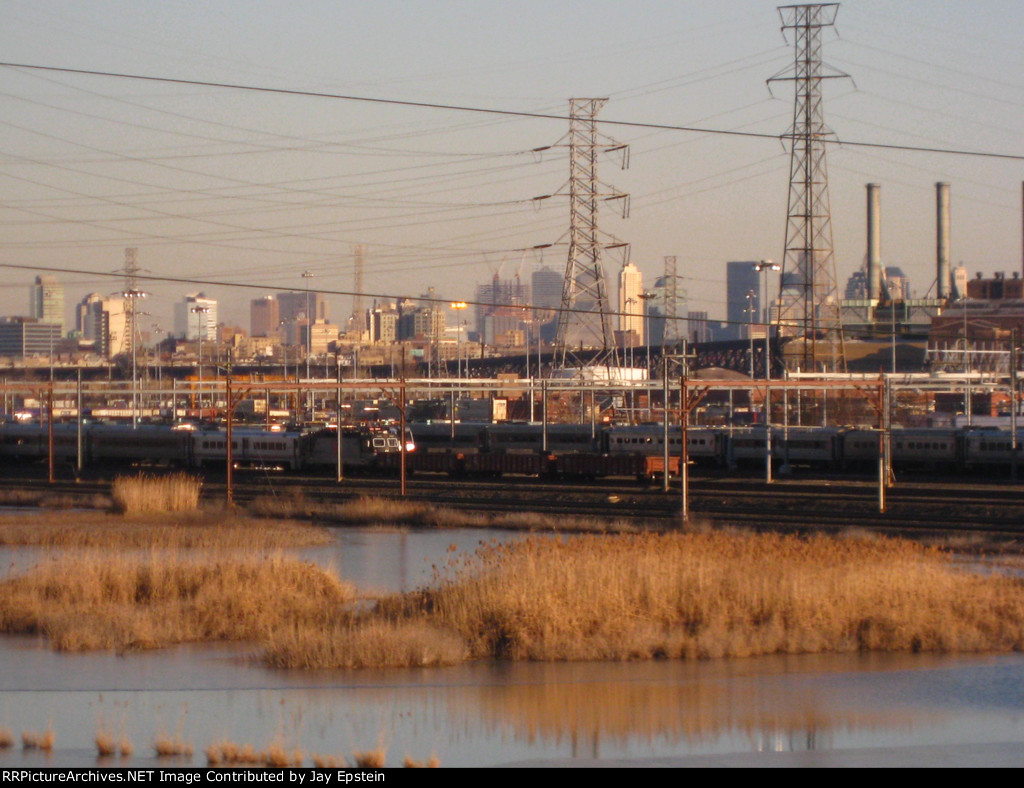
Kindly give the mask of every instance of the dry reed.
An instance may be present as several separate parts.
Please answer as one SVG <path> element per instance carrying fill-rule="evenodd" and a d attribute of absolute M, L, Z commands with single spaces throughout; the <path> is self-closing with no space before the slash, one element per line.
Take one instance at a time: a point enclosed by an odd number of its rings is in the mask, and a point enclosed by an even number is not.
<path fill-rule="evenodd" d="M 58 650 L 155 648 L 177 643 L 198 641 L 265 640 L 275 631 L 298 626 L 317 628 L 327 626 L 354 597 L 354 590 L 327 571 L 292 558 L 239 559 L 229 555 L 215 556 L 205 563 L 155 553 L 139 559 L 98 555 L 63 558 L 37 567 L 27 574 L 0 582 L 0 632 L 45 633 Z"/>
<path fill-rule="evenodd" d="M 95 738 L 95 742 L 98 756 L 102 758 L 112 757 L 117 751 L 117 744 L 109 734 L 102 730 L 97 732 Z"/>
<path fill-rule="evenodd" d="M 157 548 L 212 549 L 224 547 L 243 547 L 254 550 L 325 544 L 331 541 L 331 535 L 324 529 L 292 521 L 274 522 L 232 513 L 208 511 L 204 512 L 150 515 L 144 518 L 120 519 L 97 512 L 54 512 L 30 518 L 0 514 L 0 546 L 39 546 L 51 548 Z"/>
<path fill-rule="evenodd" d="M 770 535 L 728 535 L 712 533 L 526 540 L 514 544 L 486 546 L 440 581 L 430 598 L 431 620 L 466 637 L 475 656 L 499 656 L 517 659 L 625 659 L 659 657 L 708 657 L 852 650 L 941 651 L 1018 650 L 1024 645 L 1024 583 L 1008 577 L 982 577 L 956 568 L 947 554 L 909 542 L 882 540 L 867 541 Z"/>
<path fill-rule="evenodd" d="M 42 732 L 23 731 L 22 736 L 22 745 L 24 750 L 40 750 L 46 752 L 52 751 L 55 740 L 55 733 L 50 725 Z"/>
<path fill-rule="evenodd" d="M 139 474 L 133 477 L 118 476 L 113 483 L 111 493 L 115 511 L 129 515 L 140 515 L 156 513 L 194 511 L 198 508 L 201 485 L 201 479 L 183 473 L 164 475 Z"/>
<path fill-rule="evenodd" d="M 193 747 L 191 743 L 185 741 L 179 736 L 170 737 L 160 736 L 153 742 L 153 748 L 155 755 L 159 758 L 173 758 L 177 757 L 188 758 L 192 756 L 193 752 Z"/>
<path fill-rule="evenodd" d="M 386 757 L 386 749 L 379 747 L 377 749 L 365 751 L 357 751 L 352 754 L 352 758 L 354 763 L 357 768 L 361 768 L 380 769 L 385 767 Z"/>
<path fill-rule="evenodd" d="M 501 658 L 519 660 L 608 660 L 730 657 L 777 653 L 847 652 L 861 650 L 959 652 L 1024 650 L 1024 581 L 1004 576 L 984 576 L 962 569 L 943 551 L 905 541 L 711 533 L 665 535 L 580 536 L 566 539 L 536 537 L 512 543 L 488 545 L 449 566 L 426 591 L 382 599 L 372 612 L 324 630 L 283 631 L 267 645 L 266 661 L 280 667 L 343 667 L 444 664 L 467 658 Z"/>
<path fill-rule="evenodd" d="M 311 758 L 315 768 L 322 769 L 337 769 L 348 768 L 348 763 L 344 757 L 326 755 L 314 754 Z"/>

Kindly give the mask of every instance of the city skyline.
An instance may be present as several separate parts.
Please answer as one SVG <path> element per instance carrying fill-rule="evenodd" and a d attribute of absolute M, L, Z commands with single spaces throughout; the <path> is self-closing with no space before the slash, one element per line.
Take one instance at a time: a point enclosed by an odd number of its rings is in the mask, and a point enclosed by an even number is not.
<path fill-rule="evenodd" d="M 632 197 L 628 220 L 602 205 L 601 228 L 627 244 L 650 289 L 665 255 L 676 255 L 691 309 L 725 318 L 726 261 L 781 258 L 789 156 L 779 139 L 791 124 L 792 96 L 766 81 L 792 64 L 792 47 L 781 35 L 776 3 L 730 0 L 709 7 L 693 2 L 598 3 L 603 13 L 581 15 L 565 0 L 525 9 L 524 4 L 382 2 L 365 8 L 315 2 L 298 7 L 214 1 L 188 13 L 160 3 L 104 0 L 81 7 L 46 1 L 13 7 L 1 37 L 7 62 L 203 82 L 189 85 L 10 67 L 0 69 L 7 112 L 0 206 L 7 288 L 0 289 L 0 314 L 25 314 L 25 291 L 38 275 L 56 275 L 73 303 L 79 294 L 117 291 L 125 247 L 138 247 L 139 280 L 155 322 L 169 327 L 174 302 L 198 289 L 220 302 L 224 321 L 246 326 L 250 300 L 269 292 L 304 291 L 303 271 L 334 305 L 334 319 L 342 325 L 354 302 L 357 245 L 365 248 L 361 275 L 366 298 L 412 296 L 432 286 L 445 299 L 473 301 L 473 289 L 503 267 L 564 271 L 568 207 L 556 194 L 568 176 L 567 157 L 553 146 L 566 134 L 569 97 L 606 96 L 602 131 L 630 146 L 630 167 L 613 155 L 601 159 L 601 178 Z M 1010 31 L 1024 20 L 1024 8 L 983 1 L 970 4 L 853 0 L 839 5 L 837 34 L 824 37 L 824 62 L 855 79 L 834 81 L 825 90 L 824 119 L 841 143 L 828 149 L 838 281 L 860 269 L 866 252 L 863 188 L 869 181 L 882 184 L 882 261 L 903 268 L 921 298 L 933 288 L 935 247 L 934 183 L 951 183 L 952 263 L 986 275 L 1020 268 L 1022 159 L 1018 144 L 1024 80 Z M 241 85 L 335 96 L 287 95 L 240 90 Z M 862 147 L 858 143 L 943 149 L 945 153 Z M 613 277 L 620 263 L 605 259 L 606 276 Z M 351 96 L 414 104 L 375 104 Z M 466 18 L 479 33 L 466 36 Z"/>

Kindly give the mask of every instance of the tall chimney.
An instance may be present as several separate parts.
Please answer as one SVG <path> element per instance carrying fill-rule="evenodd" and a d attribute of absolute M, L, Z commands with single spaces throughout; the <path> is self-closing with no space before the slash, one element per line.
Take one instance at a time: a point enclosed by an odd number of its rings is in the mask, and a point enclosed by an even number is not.
<path fill-rule="evenodd" d="M 950 225 L 949 183 L 938 182 L 936 186 L 937 192 L 937 293 L 939 299 L 948 299 L 951 294 L 951 273 L 949 255 Z"/>
<path fill-rule="evenodd" d="M 881 285 L 882 279 L 880 246 L 880 185 L 875 183 L 868 183 L 867 188 L 867 236 L 868 266 L 867 270 L 868 288 L 867 296 L 869 300 L 878 300 L 881 296 Z"/>

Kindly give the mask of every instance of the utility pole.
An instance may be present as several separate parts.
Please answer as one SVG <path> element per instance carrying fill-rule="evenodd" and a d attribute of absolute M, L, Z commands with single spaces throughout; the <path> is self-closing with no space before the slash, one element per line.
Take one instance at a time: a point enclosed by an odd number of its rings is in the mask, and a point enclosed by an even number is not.
<path fill-rule="evenodd" d="M 777 335 L 801 339 L 804 347 L 797 361 L 805 372 L 818 369 L 817 341 L 824 338 L 830 347 L 830 365 L 833 371 L 845 371 L 845 354 L 835 266 L 826 162 L 826 139 L 831 133 L 824 122 L 821 84 L 824 79 L 850 78 L 842 72 L 827 73 L 822 60 L 822 30 L 834 25 L 839 3 L 783 6 L 778 9 L 784 36 L 792 34 L 795 53 L 794 66 L 770 78 L 767 82 L 793 81 L 795 93 L 793 123 L 785 137 L 792 143 L 785 252 L 782 265 L 784 298 L 781 292 Z"/>

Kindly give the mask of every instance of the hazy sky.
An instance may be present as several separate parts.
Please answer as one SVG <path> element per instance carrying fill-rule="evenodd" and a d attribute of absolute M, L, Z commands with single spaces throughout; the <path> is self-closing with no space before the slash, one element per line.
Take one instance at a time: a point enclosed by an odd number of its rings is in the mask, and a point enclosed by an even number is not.
<path fill-rule="evenodd" d="M 323 291 L 349 294 L 354 288 L 354 246 L 366 245 L 363 290 L 372 295 L 418 295 L 432 285 L 443 298 L 472 299 L 476 284 L 544 264 L 564 271 L 566 247 L 522 251 L 565 241 L 569 218 L 566 199 L 533 200 L 560 191 L 569 177 L 566 149 L 532 150 L 561 141 L 567 121 L 116 78 L 0 66 L 0 249 L 3 272 L 0 314 L 27 314 L 29 284 L 44 267 L 66 284 L 68 309 L 87 292 L 116 292 L 127 247 L 135 247 L 144 275 L 203 280 L 200 284 L 145 281 L 152 321 L 169 330 L 173 302 L 198 289 L 221 301 L 221 318 L 247 327 L 249 299 L 312 282 Z M 668 255 L 676 255 L 691 307 L 724 318 L 724 262 L 783 257 L 790 156 L 780 141 L 724 135 L 721 130 L 783 135 L 792 122 L 792 86 L 765 82 L 791 65 L 793 49 L 782 36 L 776 3 L 762 0 L 501 0 L 288 0 L 205 0 L 191 4 L 149 0 L 0 0 L 0 60 L 10 63 L 507 111 L 566 115 L 570 97 L 606 97 L 604 134 L 631 147 L 628 170 L 613 156 L 600 160 L 600 180 L 631 196 L 631 216 L 623 221 L 610 204 L 599 220 L 604 232 L 631 245 L 631 256 L 650 287 Z M 1004 154 L 986 157 L 835 145 L 827 158 L 839 285 L 864 262 L 866 182 L 881 183 L 883 260 L 904 267 L 919 298 L 934 288 L 936 181 L 952 184 L 952 261 L 985 273 L 1021 270 L 1024 103 L 1024 3 L 1001 0 L 851 0 L 840 4 L 835 30 L 824 33 L 824 61 L 844 78 L 825 83 L 824 119 L 840 140 Z M 352 308 L 351 295 L 329 295 L 332 319 L 345 318 Z M 706 134 L 627 124 L 657 124 L 708 129 Z M 609 255 L 605 265 L 612 274 L 621 261 Z"/>

